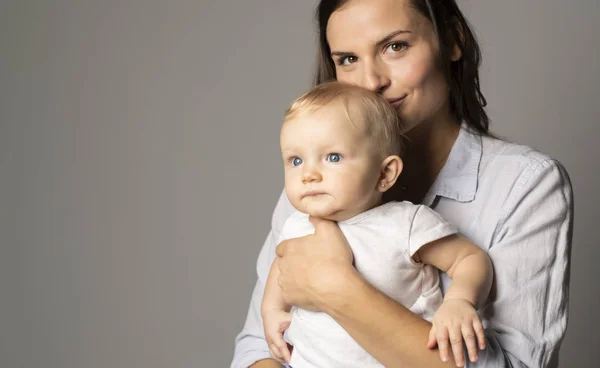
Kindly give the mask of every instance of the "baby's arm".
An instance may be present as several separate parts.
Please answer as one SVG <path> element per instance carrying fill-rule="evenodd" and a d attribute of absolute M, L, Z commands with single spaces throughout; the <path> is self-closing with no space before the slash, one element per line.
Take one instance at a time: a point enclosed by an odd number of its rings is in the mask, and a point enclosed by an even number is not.
<path fill-rule="evenodd" d="M 289 312 L 291 308 L 284 300 L 278 282 L 279 274 L 278 261 L 277 257 L 272 264 L 266 284 L 261 309 L 266 340 L 268 344 L 271 356 L 275 359 L 281 362 L 289 362 L 290 358 L 290 353 L 286 343 L 283 338 L 283 334 L 289 326 L 291 322 L 291 315 Z"/>
<path fill-rule="evenodd" d="M 458 366 L 463 366 L 463 337 L 472 362 L 477 360 L 477 339 L 480 350 L 485 348 L 485 337 L 482 324 L 476 311 L 486 299 L 491 288 L 493 277 L 493 271 L 490 259 L 482 249 L 467 239 L 459 235 L 452 235 L 424 245 L 414 255 L 415 260 L 432 265 L 447 273 L 452 282 L 445 295 L 443 303 L 436 312 L 432 324 L 428 345 L 431 349 L 437 344 L 440 351 L 440 355 L 445 362 L 448 358 L 448 340 L 450 340 L 455 360 Z"/>

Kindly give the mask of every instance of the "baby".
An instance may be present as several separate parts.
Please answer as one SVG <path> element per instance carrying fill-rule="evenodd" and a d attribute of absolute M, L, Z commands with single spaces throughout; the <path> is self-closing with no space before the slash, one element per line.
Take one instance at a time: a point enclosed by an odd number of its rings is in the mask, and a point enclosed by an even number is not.
<path fill-rule="evenodd" d="M 400 123 L 396 112 L 381 96 L 359 87 L 332 82 L 317 86 L 296 100 L 286 111 L 280 139 L 285 171 L 285 193 L 297 211 L 286 220 L 279 241 L 315 233 L 308 215 L 336 221 L 352 250 L 355 267 L 369 283 L 433 324 L 428 345 L 448 346 L 448 337 L 464 338 L 464 342 L 483 349 L 485 345 L 482 325 L 475 309 L 487 298 L 492 280 L 492 268 L 488 257 L 479 247 L 457 234 L 457 230 L 428 207 L 407 202 L 382 202 L 382 194 L 393 186 L 402 170 L 402 148 Z M 261 310 L 266 338 L 273 358 L 297 368 L 308 367 L 383 367 L 380 363 L 360 346 L 335 320 L 325 313 L 293 308 L 284 302 L 277 281 L 280 272 L 275 258 L 266 285 Z M 438 269 L 445 272 L 454 280 L 443 299 L 439 286 Z M 284 338 L 285 331 L 285 338 L 293 347 L 291 355 Z"/>

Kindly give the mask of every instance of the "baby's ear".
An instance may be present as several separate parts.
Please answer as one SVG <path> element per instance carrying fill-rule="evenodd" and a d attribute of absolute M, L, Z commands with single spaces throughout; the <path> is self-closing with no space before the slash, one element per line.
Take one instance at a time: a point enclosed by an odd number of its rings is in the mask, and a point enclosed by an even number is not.
<path fill-rule="evenodd" d="M 380 171 L 380 177 L 377 185 L 377 189 L 381 192 L 385 192 L 394 185 L 400 174 L 403 168 L 403 163 L 399 156 L 395 155 L 387 157 L 382 161 Z"/>

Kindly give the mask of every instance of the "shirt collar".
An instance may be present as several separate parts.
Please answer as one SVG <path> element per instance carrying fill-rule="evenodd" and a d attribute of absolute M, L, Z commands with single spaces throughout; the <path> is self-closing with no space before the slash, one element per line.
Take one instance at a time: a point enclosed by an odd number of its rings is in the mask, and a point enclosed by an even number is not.
<path fill-rule="evenodd" d="M 458 136 L 451 150 L 446 163 L 438 175 L 433 185 L 426 196 L 424 202 L 431 205 L 437 196 L 441 196 L 461 202 L 469 202 L 475 199 L 478 183 L 479 170 L 482 154 L 482 138 L 480 134 L 463 123 Z"/>

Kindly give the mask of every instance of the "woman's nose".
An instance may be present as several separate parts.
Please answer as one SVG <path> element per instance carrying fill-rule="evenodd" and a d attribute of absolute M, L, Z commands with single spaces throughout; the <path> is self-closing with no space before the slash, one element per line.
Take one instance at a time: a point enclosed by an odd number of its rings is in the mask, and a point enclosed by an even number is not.
<path fill-rule="evenodd" d="M 383 93 L 389 86 L 391 82 L 384 67 L 380 66 L 378 62 L 372 62 L 365 65 L 364 75 L 363 76 L 362 87 L 378 93 Z"/>

